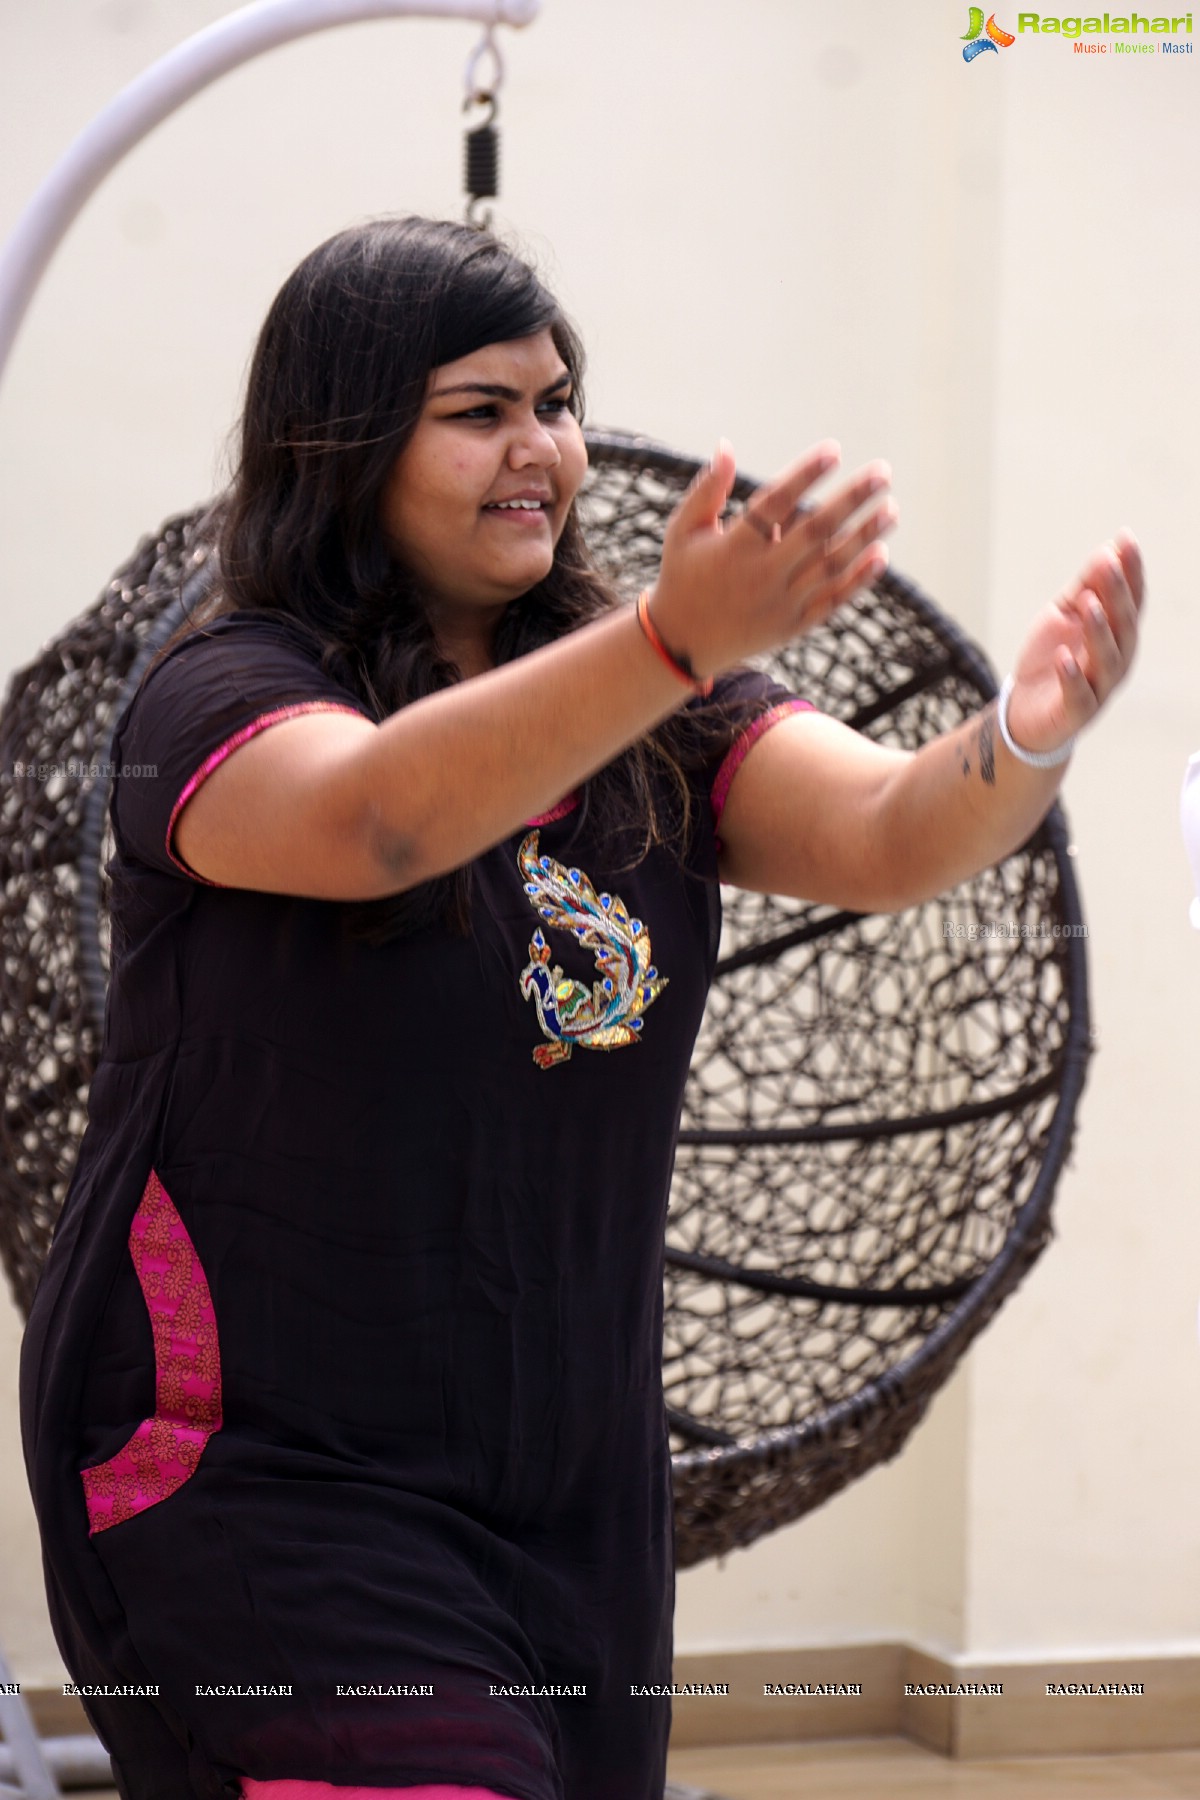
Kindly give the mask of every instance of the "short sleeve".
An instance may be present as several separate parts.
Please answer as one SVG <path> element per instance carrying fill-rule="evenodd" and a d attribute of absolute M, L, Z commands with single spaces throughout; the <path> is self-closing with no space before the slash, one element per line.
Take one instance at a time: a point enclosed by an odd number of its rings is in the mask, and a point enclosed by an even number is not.
<path fill-rule="evenodd" d="M 810 703 L 760 671 L 746 668 L 733 671 L 717 680 L 711 700 L 719 704 L 728 716 L 729 729 L 722 744 L 709 759 L 705 771 L 706 794 L 716 852 L 722 848 L 718 829 L 734 776 L 753 744 L 777 724 L 799 712 L 816 710 Z"/>
<path fill-rule="evenodd" d="M 320 668 L 316 651 L 303 646 L 284 622 L 249 613 L 222 615 L 180 640 L 160 663 L 152 664 L 118 723 L 112 752 L 116 770 L 110 807 L 118 855 L 207 886 L 221 886 L 187 867 L 172 840 L 176 822 L 186 802 L 234 749 L 271 725 L 306 712 L 328 710 L 371 716 L 365 703 Z"/>

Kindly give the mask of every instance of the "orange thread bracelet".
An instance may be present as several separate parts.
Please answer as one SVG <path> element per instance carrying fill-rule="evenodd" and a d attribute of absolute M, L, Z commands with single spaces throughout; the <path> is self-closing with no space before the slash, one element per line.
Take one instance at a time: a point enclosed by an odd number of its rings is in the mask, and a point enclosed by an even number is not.
<path fill-rule="evenodd" d="M 648 642 L 675 675 L 686 683 L 699 695 L 705 697 L 711 694 L 714 685 L 713 678 L 698 678 L 687 659 L 677 656 L 668 649 L 659 635 L 649 612 L 649 590 L 644 590 L 638 598 L 636 611 L 639 625 Z"/>

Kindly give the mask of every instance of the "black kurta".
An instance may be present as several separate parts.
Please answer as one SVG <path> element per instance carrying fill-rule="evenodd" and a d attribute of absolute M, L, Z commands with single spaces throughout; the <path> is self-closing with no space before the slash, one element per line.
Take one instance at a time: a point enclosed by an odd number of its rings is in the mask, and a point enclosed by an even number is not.
<path fill-rule="evenodd" d="M 702 815 L 685 872 L 665 849 L 618 874 L 594 854 L 578 808 L 521 831 L 477 859 L 473 936 L 430 927 L 376 949 L 347 937 L 341 904 L 218 887 L 184 868 L 170 835 L 185 798 L 241 740 L 297 707 L 367 708 L 322 671 L 283 620 L 246 612 L 218 620 L 154 667 L 123 717 L 114 751 L 113 970 L 88 1128 L 30 1321 L 20 1371 L 23 1427 L 57 1641 L 75 1681 L 113 1691 L 84 1699 L 128 1800 L 230 1800 L 242 1774 L 376 1785 L 475 1783 L 524 1800 L 661 1800 L 671 1702 L 629 1690 L 671 1683 L 673 1579 L 670 1467 L 661 1375 L 664 1224 L 684 1080 L 716 957 L 720 913 L 709 789 L 719 756 L 696 781 Z M 742 673 L 724 685 L 762 711 L 788 699 L 760 676 Z"/>

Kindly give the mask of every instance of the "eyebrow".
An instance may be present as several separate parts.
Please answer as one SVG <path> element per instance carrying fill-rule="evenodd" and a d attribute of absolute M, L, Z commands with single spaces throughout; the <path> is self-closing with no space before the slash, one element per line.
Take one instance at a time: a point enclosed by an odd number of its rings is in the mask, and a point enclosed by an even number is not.
<path fill-rule="evenodd" d="M 434 390 L 430 395 L 430 399 L 469 393 L 515 402 L 519 402 L 523 398 L 521 391 L 501 384 L 488 384 L 477 382 L 469 382 Z M 570 370 L 564 369 L 560 375 L 537 394 L 536 399 L 544 399 L 572 381 Z"/>

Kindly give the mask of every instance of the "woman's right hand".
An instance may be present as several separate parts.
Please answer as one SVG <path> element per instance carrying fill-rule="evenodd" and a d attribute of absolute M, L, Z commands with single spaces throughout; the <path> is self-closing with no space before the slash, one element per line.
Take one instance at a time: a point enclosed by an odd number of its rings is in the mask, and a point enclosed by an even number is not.
<path fill-rule="evenodd" d="M 172 815 L 178 858 L 200 878 L 220 885 L 324 899 L 357 900 L 397 893 L 462 865 L 545 811 L 682 704 L 687 691 L 647 645 L 632 608 L 621 607 L 505 665 L 405 705 L 381 723 L 323 712 L 280 718 L 224 757 Z M 724 445 L 672 515 L 652 607 L 655 624 L 669 650 L 690 656 L 698 675 L 717 673 L 816 624 L 856 587 L 874 578 L 887 561 L 879 538 L 895 517 L 894 506 L 877 498 L 889 480 L 885 464 L 872 465 L 802 520 L 791 523 L 796 502 L 837 461 L 836 446 L 823 445 L 751 498 L 752 520 L 719 521 L 735 475 L 732 453 Z"/>
<path fill-rule="evenodd" d="M 722 440 L 711 464 L 697 476 L 672 515 L 666 530 L 660 574 L 649 596 L 653 624 L 670 651 L 689 660 L 698 677 L 712 676 L 752 655 L 773 649 L 824 621 L 839 603 L 880 576 L 889 559 L 882 538 L 899 516 L 889 495 L 890 470 L 886 462 L 869 463 L 825 500 L 798 514 L 797 502 L 841 460 L 837 444 L 827 441 L 816 446 L 773 481 L 757 489 L 739 518 L 726 523 L 720 518 L 737 473 L 731 448 Z"/>

